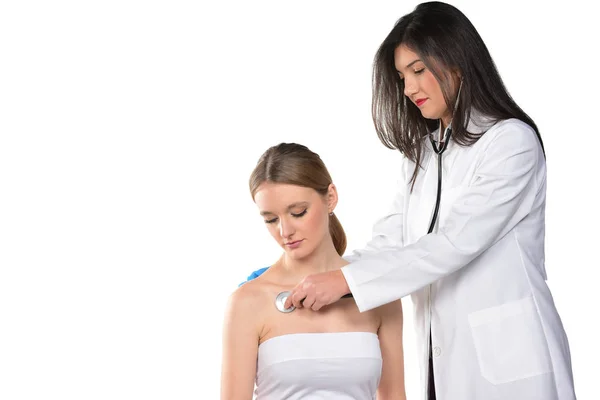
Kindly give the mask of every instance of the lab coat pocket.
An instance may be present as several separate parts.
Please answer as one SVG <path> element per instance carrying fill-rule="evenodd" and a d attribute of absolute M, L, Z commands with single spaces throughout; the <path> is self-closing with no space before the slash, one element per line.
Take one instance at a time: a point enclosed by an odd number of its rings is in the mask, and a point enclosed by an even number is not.
<path fill-rule="evenodd" d="M 501 384 L 539 375 L 551 371 L 552 367 L 542 326 L 534 301 L 532 297 L 527 297 L 522 299 L 497 306 L 470 313 L 468 317 L 482 376 L 493 384 Z"/>

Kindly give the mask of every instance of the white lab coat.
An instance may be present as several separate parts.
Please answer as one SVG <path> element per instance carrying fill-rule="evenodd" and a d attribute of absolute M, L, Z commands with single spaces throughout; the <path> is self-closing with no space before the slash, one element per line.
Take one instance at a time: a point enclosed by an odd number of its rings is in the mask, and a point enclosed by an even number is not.
<path fill-rule="evenodd" d="M 431 326 L 435 385 L 438 400 L 575 400 L 569 347 L 564 329 L 545 281 L 544 248 L 546 174 L 545 159 L 535 132 L 523 122 L 512 119 L 493 124 L 473 112 L 469 125 L 470 132 L 488 130 L 473 146 L 463 147 L 452 141 L 443 156 L 442 196 L 438 223 L 433 233 L 426 235 L 435 204 L 437 185 L 437 158 L 428 139 L 423 141 L 425 148 L 421 169 L 412 191 L 409 182 L 415 164 L 405 159 L 401 173 L 401 183 L 390 213 L 375 224 L 373 238 L 365 248 L 345 257 L 351 263 L 342 270 L 359 309 L 364 312 L 412 293 L 423 399 L 427 396 L 429 333 Z"/>

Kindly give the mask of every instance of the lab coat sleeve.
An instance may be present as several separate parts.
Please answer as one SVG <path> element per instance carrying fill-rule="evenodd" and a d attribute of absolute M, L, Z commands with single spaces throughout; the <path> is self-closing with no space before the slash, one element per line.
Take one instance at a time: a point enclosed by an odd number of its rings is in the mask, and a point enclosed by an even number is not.
<path fill-rule="evenodd" d="M 404 229 L 403 225 L 405 204 L 404 199 L 408 189 L 407 184 L 407 178 L 408 160 L 403 159 L 400 170 L 400 178 L 397 183 L 397 191 L 392 203 L 386 215 L 374 224 L 371 240 L 367 243 L 363 249 L 354 250 L 352 253 L 344 255 L 344 259 L 351 263 L 355 262 L 367 255 L 372 255 L 384 250 L 402 247 L 404 243 L 403 233 Z"/>
<path fill-rule="evenodd" d="M 465 266 L 505 235 L 531 211 L 540 185 L 541 176 L 545 177 L 545 162 L 539 142 L 533 130 L 519 121 L 509 120 L 496 128 L 494 134 L 478 163 L 473 179 L 463 193 L 451 207 L 447 219 L 437 233 L 425 235 L 412 244 L 383 250 L 363 257 L 341 269 L 360 311 L 366 311 L 403 297 Z"/>

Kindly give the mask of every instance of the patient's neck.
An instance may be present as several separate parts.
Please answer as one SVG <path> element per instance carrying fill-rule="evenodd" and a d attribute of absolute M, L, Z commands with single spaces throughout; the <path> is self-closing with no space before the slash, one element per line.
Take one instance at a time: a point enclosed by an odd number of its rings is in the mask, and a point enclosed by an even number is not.
<path fill-rule="evenodd" d="M 300 259 L 296 259 L 285 253 L 279 261 L 288 276 L 300 278 L 313 274 L 339 269 L 343 266 L 349 264 L 337 252 L 331 240 L 327 240 L 310 254 Z"/>

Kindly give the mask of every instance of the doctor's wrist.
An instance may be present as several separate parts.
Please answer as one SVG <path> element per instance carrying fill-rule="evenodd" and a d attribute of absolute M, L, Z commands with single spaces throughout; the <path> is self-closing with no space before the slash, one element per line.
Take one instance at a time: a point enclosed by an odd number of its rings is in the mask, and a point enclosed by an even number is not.
<path fill-rule="evenodd" d="M 341 294 L 342 296 L 351 293 L 348 283 L 341 269 L 336 271 L 338 273 L 339 277 L 340 286 Z"/>

